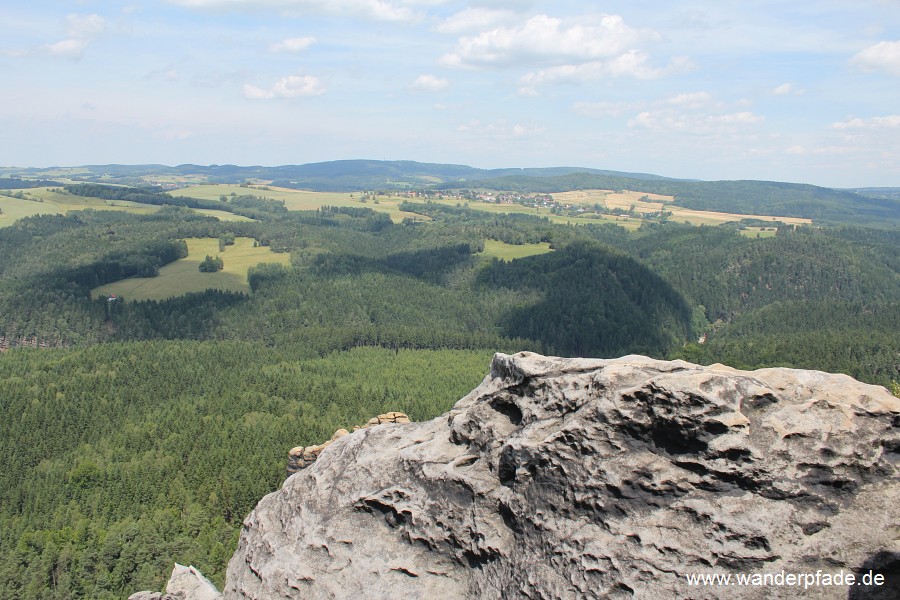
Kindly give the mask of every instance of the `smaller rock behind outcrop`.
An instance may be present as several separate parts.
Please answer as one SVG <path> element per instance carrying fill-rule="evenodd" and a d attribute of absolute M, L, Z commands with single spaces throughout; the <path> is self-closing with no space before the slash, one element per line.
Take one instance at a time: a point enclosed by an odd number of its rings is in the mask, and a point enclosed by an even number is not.
<path fill-rule="evenodd" d="M 205 577 L 194 566 L 184 566 L 176 563 L 166 587 L 166 593 L 143 591 L 131 595 L 127 600 L 222 600 L 223 596 L 218 591 L 214 584 Z"/>
<path fill-rule="evenodd" d="M 316 461 L 319 455 L 325 448 L 338 439 L 349 434 L 347 430 L 342 428 L 337 430 L 330 439 L 321 444 L 303 447 L 299 446 L 291 449 L 288 454 L 287 475 L 291 475 L 307 467 Z M 393 411 L 373 417 L 364 426 L 353 426 L 353 432 L 385 423 L 409 423 L 410 419 L 405 413 Z"/>

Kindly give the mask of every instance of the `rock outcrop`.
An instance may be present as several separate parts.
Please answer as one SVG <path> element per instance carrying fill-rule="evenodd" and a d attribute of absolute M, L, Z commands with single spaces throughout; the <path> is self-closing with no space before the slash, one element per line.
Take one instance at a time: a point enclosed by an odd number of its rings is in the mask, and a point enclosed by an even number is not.
<path fill-rule="evenodd" d="M 848 598 L 846 586 L 692 586 L 686 577 L 695 574 L 851 573 L 867 566 L 890 571 L 900 565 L 900 401 L 881 387 L 863 384 L 846 376 L 787 369 L 765 369 L 749 372 L 631 356 L 615 360 L 562 359 L 522 353 L 512 356 L 497 354 L 483 383 L 443 416 L 428 422 L 372 426 L 332 441 L 311 465 L 287 479 L 280 490 L 265 497 L 245 521 L 237 551 L 228 565 L 225 598 L 721 598 Z M 892 580 L 865 593 L 889 593 Z"/>
<path fill-rule="evenodd" d="M 287 474 L 291 475 L 307 467 L 316 461 L 319 455 L 325 448 L 338 439 L 350 433 L 345 429 L 338 429 L 330 439 L 321 444 L 303 447 L 299 446 L 291 449 L 288 454 Z M 407 423 L 411 422 L 406 414 L 401 412 L 389 412 L 370 419 L 365 425 L 353 427 L 353 432 L 385 423 Z"/>
<path fill-rule="evenodd" d="M 222 596 L 211 582 L 192 566 L 184 566 L 176 563 L 166 587 L 166 593 L 145 591 L 134 593 L 127 600 L 222 600 Z"/>

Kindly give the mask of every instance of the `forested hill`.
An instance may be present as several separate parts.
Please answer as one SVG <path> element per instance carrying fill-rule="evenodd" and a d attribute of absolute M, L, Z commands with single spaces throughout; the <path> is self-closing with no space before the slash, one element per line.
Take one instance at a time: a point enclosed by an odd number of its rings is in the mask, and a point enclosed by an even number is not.
<path fill-rule="evenodd" d="M 551 177 L 580 173 L 645 180 L 664 180 L 668 178 L 644 173 L 632 173 L 577 167 L 518 168 L 483 169 L 465 165 L 426 163 L 411 161 L 359 160 L 341 160 L 294 165 L 270 166 L 207 165 L 185 164 L 175 166 L 155 165 L 92 165 L 64 168 L 6 170 L 8 176 L 18 176 L 30 179 L 48 177 L 47 172 L 58 176 L 61 171 L 73 181 L 141 186 L 147 178 L 181 177 L 200 178 L 210 183 L 238 184 L 248 181 L 265 181 L 281 187 L 318 191 L 338 191 L 419 189 L 445 183 L 466 184 L 472 181 L 510 176 Z"/>

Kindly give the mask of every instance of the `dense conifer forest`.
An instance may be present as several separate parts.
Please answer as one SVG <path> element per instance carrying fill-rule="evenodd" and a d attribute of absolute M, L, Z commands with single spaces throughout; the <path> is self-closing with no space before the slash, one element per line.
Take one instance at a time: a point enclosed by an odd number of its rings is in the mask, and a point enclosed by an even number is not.
<path fill-rule="evenodd" d="M 633 234 L 613 225 L 569 226 L 526 215 L 498 215 L 438 204 L 406 202 L 401 209 L 430 219 L 397 223 L 367 207 L 288 211 L 282 203 L 251 195 L 197 203 L 153 190 L 92 185 L 69 187 L 72 193 L 165 206 L 152 215 L 86 210 L 63 216 L 32 216 L 0 230 L 0 508 L 0 598 L 121 598 L 138 589 L 162 589 L 173 561 L 194 564 L 221 586 L 242 518 L 262 496 L 281 484 L 288 448 L 326 440 L 335 429 L 361 423 L 379 412 L 400 409 L 416 420 L 437 417 L 482 379 L 493 351 L 532 350 L 549 354 L 612 357 L 632 353 L 749 368 L 780 365 L 842 372 L 885 387 L 900 378 L 900 234 L 891 230 L 781 226 L 773 238 L 748 238 L 730 224 L 717 227 L 646 223 Z M 236 236 L 290 257 L 290 265 L 259 264 L 248 272 L 249 292 L 205 291 L 162 300 L 97 297 L 93 288 L 129 277 L 151 277 L 188 254 L 186 238 L 218 238 L 224 262 Z M 508 262 L 484 256 L 485 240 L 516 244 L 548 243 L 553 251 Z M 216 208 L 254 220 L 227 222 L 198 214 L 190 208 Z"/>

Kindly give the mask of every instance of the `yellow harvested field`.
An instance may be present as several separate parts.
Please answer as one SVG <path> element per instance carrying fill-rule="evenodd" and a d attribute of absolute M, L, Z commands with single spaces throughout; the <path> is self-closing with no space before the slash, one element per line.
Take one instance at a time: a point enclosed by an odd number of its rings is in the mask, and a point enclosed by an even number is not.
<path fill-rule="evenodd" d="M 696 225 L 715 225 L 728 222 L 735 222 L 745 219 L 755 219 L 772 222 L 779 221 L 789 224 L 812 224 L 812 219 L 757 215 L 693 210 L 673 205 L 674 197 L 633 191 L 616 192 L 608 190 L 580 190 L 552 194 L 555 200 L 562 203 L 571 204 L 592 205 L 596 203 L 605 204 L 608 209 L 617 209 L 628 210 L 633 206 L 637 213 L 651 213 L 663 210 L 673 212 L 670 221 L 688 223 Z"/>
<path fill-rule="evenodd" d="M 591 205 L 598 203 L 606 203 L 609 208 L 629 208 L 631 204 L 635 204 L 639 207 L 643 206 L 647 208 L 656 207 L 651 210 L 659 210 L 660 203 L 672 203 L 675 197 L 649 193 L 630 191 L 596 190 L 578 190 L 569 192 L 555 193 L 551 194 L 558 202 L 570 204 Z"/>
<path fill-rule="evenodd" d="M 234 245 L 227 246 L 223 252 L 219 251 L 217 238 L 191 238 L 186 240 L 188 246 L 189 256 L 161 268 L 158 276 L 150 278 L 129 278 L 101 286 L 92 290 L 93 298 L 115 294 L 127 300 L 161 300 L 193 292 L 202 292 L 208 289 L 214 289 L 249 293 L 250 289 L 247 280 L 247 273 L 250 267 L 263 263 L 290 264 L 290 253 L 273 253 L 268 247 L 253 247 L 254 240 L 250 238 L 236 238 Z M 207 255 L 222 257 L 225 269 L 215 273 L 203 273 L 199 271 L 199 265 Z"/>

